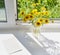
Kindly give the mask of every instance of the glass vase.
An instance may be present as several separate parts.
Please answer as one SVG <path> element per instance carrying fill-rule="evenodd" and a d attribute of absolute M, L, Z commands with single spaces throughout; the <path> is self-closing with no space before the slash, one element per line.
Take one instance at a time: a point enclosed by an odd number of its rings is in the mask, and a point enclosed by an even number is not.
<path fill-rule="evenodd" d="M 33 36 L 38 39 L 39 39 L 40 35 L 40 27 L 37 27 L 33 26 L 32 31 Z"/>
<path fill-rule="evenodd" d="M 41 27 L 37 27 L 33 26 L 32 31 L 33 36 L 39 41 L 43 41 L 44 39 L 43 35 L 41 33 Z"/>

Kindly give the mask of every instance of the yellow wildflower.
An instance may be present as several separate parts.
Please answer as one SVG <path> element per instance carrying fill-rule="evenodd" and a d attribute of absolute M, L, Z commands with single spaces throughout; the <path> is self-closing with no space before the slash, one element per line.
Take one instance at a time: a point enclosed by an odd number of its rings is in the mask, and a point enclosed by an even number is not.
<path fill-rule="evenodd" d="M 45 14 L 45 12 L 41 12 L 40 15 L 44 16 Z"/>
<path fill-rule="evenodd" d="M 33 24 L 37 27 L 38 27 L 42 25 L 43 24 L 39 21 L 37 21 Z"/>
<path fill-rule="evenodd" d="M 26 15 L 23 19 L 24 23 L 25 22 L 29 20 L 29 15 Z"/>
<path fill-rule="evenodd" d="M 25 13 L 26 12 L 22 11 L 21 10 L 20 15 L 24 15 Z"/>
<path fill-rule="evenodd" d="M 21 21 L 26 22 L 27 22 L 27 20 L 25 18 Z"/>
<path fill-rule="evenodd" d="M 40 15 L 44 16 L 44 15 L 48 16 L 49 14 L 49 12 L 47 11 L 45 11 L 40 13 L 42 14 Z"/>
<path fill-rule="evenodd" d="M 33 20 L 34 19 L 33 15 L 30 14 L 29 16 L 30 20 Z"/>
<path fill-rule="evenodd" d="M 40 15 L 40 12 L 35 12 L 35 15 Z"/>
<path fill-rule="evenodd" d="M 37 9 L 33 9 L 32 12 L 32 14 L 35 14 L 37 11 Z"/>
<path fill-rule="evenodd" d="M 44 22 L 46 24 L 47 24 L 51 21 L 50 20 L 46 18 Z"/>
<path fill-rule="evenodd" d="M 38 22 L 39 20 L 42 24 L 44 22 L 44 18 L 38 18 Z"/>
<path fill-rule="evenodd" d="M 45 11 L 45 15 L 47 15 L 48 17 L 49 13 L 48 11 L 47 11 Z"/>

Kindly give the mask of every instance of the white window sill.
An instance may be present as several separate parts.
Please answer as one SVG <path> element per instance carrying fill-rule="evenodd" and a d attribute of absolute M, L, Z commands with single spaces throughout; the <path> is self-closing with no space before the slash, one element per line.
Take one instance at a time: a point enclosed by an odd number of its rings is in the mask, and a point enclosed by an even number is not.
<path fill-rule="evenodd" d="M 60 28 L 60 20 L 56 20 L 55 22 L 54 20 L 54 23 L 45 24 L 42 26 L 40 27 L 45 28 Z M 32 26 L 32 24 L 30 23 L 24 23 L 21 21 L 17 21 L 16 23 L 17 25 L 28 26 Z"/>

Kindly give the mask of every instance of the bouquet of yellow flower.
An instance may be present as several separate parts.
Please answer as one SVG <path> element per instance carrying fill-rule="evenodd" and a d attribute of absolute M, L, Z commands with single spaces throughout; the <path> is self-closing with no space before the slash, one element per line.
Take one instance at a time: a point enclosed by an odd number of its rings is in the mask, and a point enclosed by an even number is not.
<path fill-rule="evenodd" d="M 42 4 L 40 3 L 42 3 L 41 0 L 18 0 L 18 6 L 19 4 L 18 12 L 18 16 L 21 20 L 22 19 L 23 22 L 31 22 L 34 26 L 38 27 L 44 24 L 46 24 L 50 22 L 49 16 L 51 15 L 51 14 L 47 7 Z"/>
<path fill-rule="evenodd" d="M 26 22 L 31 21 L 34 26 L 41 26 L 41 25 L 46 23 L 46 24 L 50 22 L 50 21 L 47 16 L 49 15 L 49 12 L 45 10 L 47 9 L 45 7 L 41 7 L 43 8 L 41 9 L 45 11 L 40 12 L 39 13 L 37 9 L 33 9 L 32 12 L 24 16 L 23 20 L 22 18 L 23 22 Z M 44 16 L 45 16 L 45 17 L 44 18 Z"/>

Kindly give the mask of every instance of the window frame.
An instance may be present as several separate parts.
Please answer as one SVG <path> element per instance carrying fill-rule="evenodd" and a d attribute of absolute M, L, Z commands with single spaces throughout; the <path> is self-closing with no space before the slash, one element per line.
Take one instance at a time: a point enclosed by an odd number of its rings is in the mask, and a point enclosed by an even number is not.
<path fill-rule="evenodd" d="M 0 24 L 0 28 L 5 28 L 6 27 L 7 28 L 12 27 L 17 23 L 15 21 L 16 15 L 15 11 L 14 8 L 15 10 L 14 5 L 14 0 L 4 0 L 5 4 L 5 9 L 7 21 L 1 21 Z"/>

